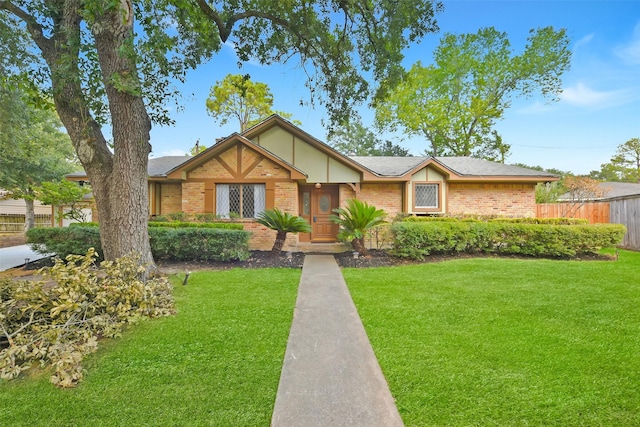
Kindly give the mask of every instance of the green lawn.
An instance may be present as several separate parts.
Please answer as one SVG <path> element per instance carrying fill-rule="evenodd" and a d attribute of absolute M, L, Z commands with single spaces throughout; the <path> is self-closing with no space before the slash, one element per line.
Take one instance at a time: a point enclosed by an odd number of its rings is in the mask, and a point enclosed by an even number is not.
<path fill-rule="evenodd" d="M 621 252 L 619 261 L 567 261 L 500 259 L 472 259 L 394 268 L 344 270 L 344 274 L 406 426 L 621 426 L 640 425 L 640 253 Z"/>
<path fill-rule="evenodd" d="M 292 319 L 300 271 L 287 269 L 239 270 L 193 273 L 186 288 L 177 284 L 175 294 L 178 314 L 173 317 L 143 322 L 125 334 L 121 339 L 102 342 L 98 353 L 89 357 L 84 365 L 87 371 L 84 381 L 76 389 L 60 390 L 49 383 L 47 375 L 10 382 L 0 381 L 0 426 L 174 426 L 197 425 L 234 426 L 268 426 L 270 422 L 288 335 Z"/>

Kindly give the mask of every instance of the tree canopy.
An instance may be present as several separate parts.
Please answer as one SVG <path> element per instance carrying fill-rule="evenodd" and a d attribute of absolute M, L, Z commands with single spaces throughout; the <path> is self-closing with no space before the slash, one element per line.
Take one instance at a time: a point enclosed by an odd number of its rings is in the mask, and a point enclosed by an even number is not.
<path fill-rule="evenodd" d="M 401 128 L 410 134 L 425 136 L 429 144 L 425 154 L 436 156 L 470 156 L 503 162 L 510 149 L 494 129 L 495 122 L 502 118 L 505 110 L 509 107 L 514 96 L 530 96 L 537 92 L 552 99 L 561 91 L 561 76 L 570 67 L 569 41 L 565 31 L 548 27 L 531 31 L 523 54 L 515 55 L 506 33 L 490 28 L 481 29 L 477 33 L 459 35 L 445 34 L 435 52 L 433 65 L 424 66 L 419 62 L 413 65 L 403 82 L 389 92 L 388 96 L 377 105 L 376 114 L 378 124 L 394 129 Z"/>
<path fill-rule="evenodd" d="M 262 120 L 276 113 L 286 119 L 292 118 L 291 114 L 272 109 L 274 100 L 273 96 L 267 84 L 260 82 L 255 82 L 251 80 L 249 75 L 229 74 L 222 81 L 218 81 L 211 89 L 210 94 L 206 101 L 206 107 L 209 114 L 222 125 L 226 124 L 230 119 L 236 119 L 239 124 L 239 128 L 241 132 Z"/>
<path fill-rule="evenodd" d="M 330 122 L 339 122 L 350 114 L 354 105 L 382 94 L 402 78 L 402 51 L 410 44 L 437 30 L 434 14 L 442 9 L 441 4 L 430 0 L 415 1 L 321 0 L 310 2 L 284 2 L 268 0 L 209 1 L 159 0 L 155 1 L 65 0 L 0 0 L 0 9 L 11 18 L 8 27 L 25 26 L 46 65 L 43 73 L 33 75 L 45 75 L 57 110 L 91 183 L 98 211 L 104 258 L 111 260 L 134 252 L 141 253 L 140 263 L 153 265 L 146 224 L 148 215 L 147 170 L 151 124 L 170 124 L 167 101 L 178 92 L 172 85 L 172 79 L 184 80 L 187 71 L 210 59 L 227 43 L 233 46 L 241 63 L 252 59 L 264 65 L 295 60 L 307 73 L 311 100 L 318 99 L 326 106 Z M 112 140 L 102 130 L 109 123 Z M 8 46 L 0 46 L 0 54 L 4 54 Z"/>
<path fill-rule="evenodd" d="M 345 155 L 362 156 L 394 156 L 401 157 L 409 155 L 409 151 L 399 145 L 387 140 L 382 140 L 372 131 L 364 126 L 359 119 L 354 119 L 347 123 L 335 128 L 328 136 L 328 143 L 335 149 Z"/>
<path fill-rule="evenodd" d="M 640 138 L 633 138 L 618 146 L 616 152 L 608 163 L 602 164 L 600 171 L 593 171 L 589 174 L 593 178 L 605 181 L 640 182 Z"/>

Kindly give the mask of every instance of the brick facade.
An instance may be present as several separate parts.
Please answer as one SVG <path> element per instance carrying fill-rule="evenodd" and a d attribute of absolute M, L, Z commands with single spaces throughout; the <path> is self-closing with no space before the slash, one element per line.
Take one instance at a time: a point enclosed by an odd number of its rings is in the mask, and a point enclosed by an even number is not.
<path fill-rule="evenodd" d="M 160 205 L 160 214 L 164 215 L 165 214 L 181 212 L 182 210 L 182 184 L 179 183 L 175 184 L 162 184 L 160 188 L 160 198 L 161 196 Z"/>
<path fill-rule="evenodd" d="M 448 204 L 447 213 L 454 215 L 491 215 L 507 217 L 536 217 L 535 184 L 516 184 L 448 183 Z"/>
<path fill-rule="evenodd" d="M 205 213 L 205 184 L 202 182 L 184 182 L 182 185 L 182 201 L 181 199 L 182 212 L 189 213 Z"/>
<path fill-rule="evenodd" d="M 382 209 L 386 212 L 388 219 L 391 219 L 402 212 L 403 202 L 403 184 L 399 183 L 377 183 L 375 184 L 362 184 L 359 198 L 374 206 L 378 209 Z"/>

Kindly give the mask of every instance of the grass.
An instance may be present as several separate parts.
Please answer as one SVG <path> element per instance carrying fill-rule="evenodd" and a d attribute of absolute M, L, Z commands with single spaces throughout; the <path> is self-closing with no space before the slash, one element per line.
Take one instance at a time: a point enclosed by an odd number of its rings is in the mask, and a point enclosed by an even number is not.
<path fill-rule="evenodd" d="M 75 389 L 58 390 L 48 382 L 48 375 L 38 375 L 12 382 L 0 382 L 0 425 L 23 426 L 110 426 L 119 425 L 134 426 L 151 425 L 155 426 L 210 425 L 248 426 L 269 425 L 294 308 L 300 271 L 288 269 L 237 270 L 192 273 L 187 287 L 182 287 L 177 279 L 175 294 L 178 314 L 173 317 L 143 322 L 130 330 L 121 339 L 102 342 L 98 353 L 89 357 L 84 365 L 87 371 L 84 381 Z"/>
<path fill-rule="evenodd" d="M 404 267 L 371 269 L 347 269 L 343 272 L 406 426 L 607 426 L 640 425 L 640 253 L 621 252 L 619 261 L 567 261 L 500 259 L 471 259 Z"/>

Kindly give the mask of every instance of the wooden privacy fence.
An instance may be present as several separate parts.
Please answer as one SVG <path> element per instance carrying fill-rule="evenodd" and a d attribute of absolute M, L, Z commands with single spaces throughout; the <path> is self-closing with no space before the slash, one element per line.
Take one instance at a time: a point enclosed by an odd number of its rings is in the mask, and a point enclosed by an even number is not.
<path fill-rule="evenodd" d="M 611 202 L 611 222 L 623 224 L 627 227 L 627 232 L 624 237 L 622 246 L 629 249 L 640 250 L 640 197 L 637 196 L 632 198 L 625 198 L 613 200 Z"/>
<path fill-rule="evenodd" d="M 20 233 L 24 231 L 25 218 L 25 214 L 0 214 L 0 232 L 5 233 Z M 52 216 L 49 214 L 35 214 L 35 227 L 52 227 Z"/>
<path fill-rule="evenodd" d="M 536 218 L 580 218 L 587 219 L 591 224 L 600 223 L 610 223 L 610 202 L 591 202 L 580 205 L 572 203 L 537 204 L 537 209 Z"/>

